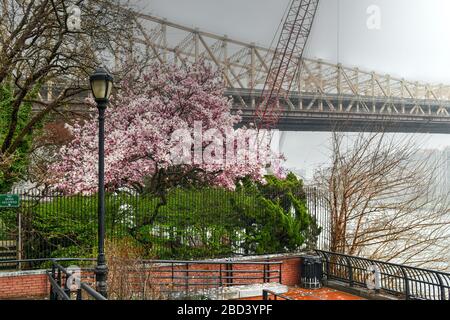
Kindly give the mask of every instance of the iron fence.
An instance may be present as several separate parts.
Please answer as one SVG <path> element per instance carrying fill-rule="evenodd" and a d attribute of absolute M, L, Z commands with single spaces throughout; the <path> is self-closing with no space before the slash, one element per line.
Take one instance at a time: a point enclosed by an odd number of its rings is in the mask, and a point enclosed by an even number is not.
<path fill-rule="evenodd" d="M 51 259 L 52 266 L 50 272 L 48 269 L 46 272 L 50 285 L 50 291 L 49 300 L 106 300 L 106 298 L 99 293 L 92 287 L 94 283 L 94 268 L 77 268 L 77 270 L 71 270 L 64 267 L 55 259 Z M 92 262 L 92 259 L 64 259 L 65 262 L 72 261 L 72 262 L 76 261 L 77 263 L 84 262 Z"/>
<path fill-rule="evenodd" d="M 273 300 L 277 301 L 278 300 L 296 300 L 292 298 L 285 295 L 276 293 L 270 290 L 263 289 L 263 299 L 264 301 Z"/>
<path fill-rule="evenodd" d="M 308 186 L 304 188 L 308 210 L 308 211 L 315 219 L 318 225 L 322 230 L 318 237 L 317 241 L 316 248 L 322 250 L 330 250 L 331 232 L 330 204 L 329 201 L 330 197 L 327 191 L 320 189 L 316 187 L 310 187 Z"/>
<path fill-rule="evenodd" d="M 114 300 L 168 300 L 181 299 L 204 300 L 233 298 L 238 291 L 231 289 L 235 287 L 241 287 L 251 285 L 259 285 L 269 283 L 282 283 L 282 261 L 211 261 L 153 260 L 128 260 L 110 256 L 108 264 L 109 268 L 108 277 L 108 298 Z M 17 260 L 11 262 L 20 263 L 39 262 L 47 266 L 45 272 L 50 285 L 48 300 L 107 300 L 95 290 L 95 259 L 71 258 L 60 258 L 58 259 L 49 259 Z"/>
<path fill-rule="evenodd" d="M 450 300 L 450 273 L 436 271 L 406 266 L 363 258 L 317 250 L 317 253 L 324 259 L 324 274 L 328 280 L 336 280 L 344 282 L 352 286 L 358 286 L 367 287 L 368 285 L 374 289 L 403 298 L 407 300 Z"/>
<path fill-rule="evenodd" d="M 97 259 L 87 258 L 58 258 L 54 259 L 48 258 L 43 258 L 39 259 L 5 260 L 0 260 L 0 266 L 2 263 L 16 266 L 21 265 L 39 265 L 43 267 L 50 285 L 49 296 L 47 297 L 51 300 L 106 300 L 94 288 L 95 284 L 94 264 Z M 67 267 L 62 266 L 67 264 Z"/>
<path fill-rule="evenodd" d="M 144 300 L 165 299 L 195 299 L 218 300 L 227 299 L 236 292 L 231 288 L 268 283 L 281 283 L 282 275 L 282 262 L 264 261 L 191 261 L 169 260 L 123 260 L 110 262 L 109 287 L 111 297 L 115 299 L 128 300 L 133 299 Z"/>
<path fill-rule="evenodd" d="M 271 238 L 288 229 L 282 224 L 286 221 L 267 211 L 268 209 L 259 198 L 245 193 L 219 189 L 206 189 L 202 190 L 176 190 L 169 196 L 167 205 L 163 206 L 158 214 L 153 215 L 159 199 L 153 197 L 126 192 L 106 195 L 106 235 L 108 240 L 130 242 L 144 248 L 144 256 L 160 259 L 192 259 L 215 258 L 287 252 L 295 251 L 301 248 L 287 247 Z M 0 208 L 0 260 L 22 260 L 35 261 L 26 263 L 1 263 L 0 269 L 6 270 L 17 269 L 31 269 L 40 267 L 39 259 L 50 257 L 91 257 L 95 255 L 97 240 L 97 196 L 65 196 L 61 194 L 36 190 L 15 190 L 10 193 L 20 195 L 21 203 L 19 208 Z M 297 196 L 307 200 L 309 212 L 323 229 L 322 233 L 318 236 L 318 248 L 326 250 L 329 239 L 326 233 L 329 229 L 327 205 L 322 193 L 314 188 L 302 188 L 296 191 Z"/>

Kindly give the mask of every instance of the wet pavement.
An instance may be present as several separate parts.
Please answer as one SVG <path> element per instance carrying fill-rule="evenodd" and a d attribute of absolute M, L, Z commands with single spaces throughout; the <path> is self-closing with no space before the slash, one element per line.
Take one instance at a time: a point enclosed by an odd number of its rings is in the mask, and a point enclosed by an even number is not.
<path fill-rule="evenodd" d="M 282 295 L 290 298 L 294 300 L 366 300 L 366 299 L 350 294 L 344 292 L 329 288 L 314 289 L 294 288 L 290 288 L 288 292 Z M 242 300 L 262 300 L 262 297 L 254 297 L 256 298 L 244 299 Z M 274 299 L 271 295 L 270 300 Z M 276 300 L 284 300 L 279 298 Z"/>
<path fill-rule="evenodd" d="M 333 289 L 329 288 L 313 289 L 294 288 L 290 289 L 288 293 L 284 294 L 286 296 L 294 299 L 295 300 L 365 300 L 363 298 Z"/>

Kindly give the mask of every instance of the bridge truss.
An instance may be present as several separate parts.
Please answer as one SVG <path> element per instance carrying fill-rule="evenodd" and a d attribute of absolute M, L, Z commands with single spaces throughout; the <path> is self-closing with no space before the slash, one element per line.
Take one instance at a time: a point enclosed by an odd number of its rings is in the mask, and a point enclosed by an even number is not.
<path fill-rule="evenodd" d="M 276 128 L 292 131 L 323 131 L 336 130 L 355 131 L 377 129 L 379 124 L 387 131 L 444 133 L 450 133 L 450 85 L 435 85 L 397 78 L 392 76 L 312 59 L 303 58 L 296 61 L 295 73 L 288 76 L 293 78 L 292 91 L 290 95 L 283 98 L 280 120 Z M 274 54 L 273 50 L 258 45 L 254 43 L 249 43 L 188 27 L 146 14 L 138 14 L 139 31 L 134 40 L 151 51 L 154 60 L 163 63 L 188 64 L 203 59 L 220 69 L 227 86 L 226 94 L 233 97 L 235 110 L 243 110 L 243 124 L 253 123 L 257 104 L 262 92 Z"/>

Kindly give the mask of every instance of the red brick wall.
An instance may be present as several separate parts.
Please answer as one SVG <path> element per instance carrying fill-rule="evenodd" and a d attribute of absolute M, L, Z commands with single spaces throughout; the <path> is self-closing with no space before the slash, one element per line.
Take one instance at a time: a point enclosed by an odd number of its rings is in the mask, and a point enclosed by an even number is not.
<path fill-rule="evenodd" d="M 282 284 L 290 286 L 295 286 L 300 284 L 300 257 L 296 256 L 291 256 L 289 257 L 283 257 L 268 259 L 270 260 L 264 259 L 247 260 L 250 261 L 259 261 L 284 262 L 281 266 Z M 237 279 L 233 279 L 233 285 L 256 283 L 254 284 L 263 283 L 263 275 L 264 265 L 238 264 L 234 264 L 230 273 Z M 190 270 L 216 270 L 216 272 L 206 274 L 209 276 L 219 276 L 218 270 L 220 266 L 216 264 L 193 264 L 188 266 Z M 269 277 L 275 277 L 267 282 L 278 282 L 278 275 L 279 265 L 271 265 L 269 269 L 271 272 Z M 185 270 L 186 265 L 174 266 L 174 273 L 175 277 L 180 276 L 185 276 L 186 273 L 181 270 Z M 189 276 L 193 278 L 188 281 L 194 284 L 197 277 L 205 276 L 205 273 L 189 272 Z M 225 264 L 222 264 L 221 269 L 222 276 L 226 276 L 227 272 Z M 162 272 L 157 275 L 159 276 L 170 277 L 172 272 Z M 168 270 L 171 269 L 170 265 L 166 266 L 160 267 L 154 269 Z M 158 282 L 171 282 L 171 279 L 159 279 Z M 256 278 L 254 279 L 238 279 L 246 276 Z M 241 270 L 248 271 L 255 270 L 255 273 L 245 272 L 238 272 Z M 206 280 L 199 279 L 198 282 L 203 282 Z M 226 284 L 226 279 L 223 279 L 223 283 Z M 179 283 L 185 280 L 178 280 Z M 214 281 L 210 279 L 211 283 Z"/>
<path fill-rule="evenodd" d="M 0 299 L 10 299 L 38 297 L 42 297 L 48 295 L 50 289 L 46 274 L 34 274 L 18 273 L 18 275 L 6 276 L 0 276 Z"/>
<path fill-rule="evenodd" d="M 40 274 L 23 272 L 16 275 L 12 273 L 5 276 L 0 275 L 0 299 L 28 298 L 46 296 L 49 294 L 50 287 L 46 274 Z M 269 261 L 282 261 L 282 284 L 290 286 L 294 286 L 300 284 L 300 258 L 295 256 L 290 257 L 281 257 L 269 259 Z M 259 265 L 241 265 L 237 264 L 233 265 L 234 277 L 250 276 L 259 278 L 251 281 L 245 280 L 246 285 L 250 282 L 255 283 L 263 283 L 262 274 L 263 266 Z M 220 267 L 216 265 L 199 264 L 190 266 L 191 269 L 200 270 L 216 270 Z M 239 273 L 239 270 L 255 270 L 255 273 Z M 200 273 L 190 273 L 191 276 L 197 277 L 205 274 Z M 272 265 L 269 270 L 278 270 L 278 265 Z M 159 276 L 170 276 L 172 273 L 160 273 Z M 171 266 L 161 266 L 161 270 L 168 270 Z M 252 261 L 266 261 L 267 259 L 258 258 Z M 222 275 L 225 275 L 225 266 L 222 264 Z M 235 285 L 241 282 L 237 279 L 233 281 Z M 271 279 L 270 282 L 278 282 L 278 279 Z M 271 273 L 271 276 L 276 276 L 278 273 Z M 183 269 L 186 267 L 181 265 L 178 268 Z M 182 275 L 178 272 L 176 276 Z M 195 279 L 189 282 L 194 283 Z"/>
<path fill-rule="evenodd" d="M 287 258 L 280 260 L 283 261 L 282 270 L 282 284 L 289 286 L 293 286 L 301 284 L 300 283 L 300 257 L 290 257 L 292 258 Z"/>

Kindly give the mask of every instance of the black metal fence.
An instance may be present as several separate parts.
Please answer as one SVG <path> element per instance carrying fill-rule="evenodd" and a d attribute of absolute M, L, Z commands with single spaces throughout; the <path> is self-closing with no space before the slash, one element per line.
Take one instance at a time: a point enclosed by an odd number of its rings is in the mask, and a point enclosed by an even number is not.
<path fill-rule="evenodd" d="M 273 301 L 282 300 L 295 300 L 295 299 L 282 294 L 280 294 L 273 292 L 274 291 L 264 289 L 263 292 L 262 296 L 264 301 L 275 300 Z"/>
<path fill-rule="evenodd" d="M 197 259 L 275 253 L 280 253 L 287 248 L 270 238 L 287 229 L 283 225 L 286 221 L 268 211 L 267 207 L 256 197 L 243 193 L 219 189 L 199 190 L 175 190 L 168 199 L 168 203 L 155 215 L 155 210 L 159 200 L 153 197 L 130 193 L 108 194 L 106 198 L 106 226 L 107 238 L 136 244 L 136 247 L 145 248 L 144 256 L 160 259 Z M 30 190 L 11 192 L 20 195 L 21 203 L 19 208 L 0 208 L 0 260 L 15 260 L 63 257 L 95 257 L 97 238 L 97 196 L 64 196 L 60 194 Z M 305 188 L 298 191 L 298 196 L 306 198 L 309 212 L 323 229 L 317 240 L 319 249 L 328 249 L 328 210 L 323 196 L 316 188 Z M 13 269 L 26 269 L 39 267 L 39 263 L 31 264 L 3 263 L 0 268 L 8 270 Z"/>
<path fill-rule="evenodd" d="M 110 261 L 109 284 L 110 298 L 123 300 L 188 299 L 211 299 L 218 300 L 236 298 L 237 291 L 232 287 L 271 283 L 281 283 L 282 275 L 282 262 L 262 261 L 191 261 L 169 260 L 126 260 L 118 261 Z"/>
<path fill-rule="evenodd" d="M 318 237 L 317 241 L 316 248 L 322 250 L 330 250 L 331 233 L 331 229 L 330 206 L 329 201 L 330 197 L 327 191 L 322 190 L 315 187 L 305 187 L 305 191 L 307 204 L 308 208 L 308 212 L 315 218 L 318 225 L 322 230 Z"/>
<path fill-rule="evenodd" d="M 99 293 L 93 288 L 94 284 L 94 268 L 78 268 L 75 270 L 66 268 L 61 265 L 62 260 L 53 259 L 49 261 L 52 263 L 51 270 L 47 270 L 46 272 L 50 285 L 50 291 L 49 300 L 106 300 L 106 298 Z M 64 259 L 64 262 L 71 262 L 80 264 L 81 263 L 92 262 L 92 259 Z"/>
<path fill-rule="evenodd" d="M 424 269 L 411 267 L 390 263 L 317 250 L 317 253 L 324 259 L 324 274 L 328 280 L 336 280 L 344 282 L 352 286 L 368 287 L 372 289 L 394 295 L 407 300 L 450 300 L 450 273 L 446 273 Z"/>
<path fill-rule="evenodd" d="M 185 299 L 200 300 L 209 299 L 219 300 L 236 298 L 238 291 L 232 288 L 258 284 L 262 285 L 268 283 L 282 283 L 282 261 L 240 261 L 220 260 L 216 261 L 148 260 L 129 260 L 110 257 L 108 262 L 109 266 L 108 279 L 108 299 L 117 300 L 164 300 Z M 56 259 L 18 260 L 11 262 L 20 263 L 39 262 L 47 266 L 45 272 L 49 281 L 50 287 L 48 300 L 107 300 L 95 290 L 95 259 L 71 258 L 60 258 Z"/>

